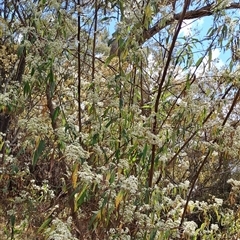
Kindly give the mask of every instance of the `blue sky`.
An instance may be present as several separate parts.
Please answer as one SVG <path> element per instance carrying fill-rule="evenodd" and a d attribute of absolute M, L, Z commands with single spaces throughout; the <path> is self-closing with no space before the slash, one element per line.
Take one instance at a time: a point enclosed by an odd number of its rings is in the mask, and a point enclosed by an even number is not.
<path fill-rule="evenodd" d="M 212 16 L 205 16 L 207 17 L 202 17 L 198 19 L 196 19 L 184 20 L 181 31 L 180 32 L 179 39 L 184 36 L 186 37 L 191 36 L 196 38 L 200 40 L 206 37 L 208 31 L 211 26 L 213 26 L 214 22 L 214 17 Z M 223 49 L 217 48 L 216 49 L 212 49 L 212 60 L 218 60 L 215 62 L 215 66 L 220 68 L 230 61 L 231 57 L 231 52 L 230 50 L 224 51 Z M 202 50 L 202 52 L 197 53 L 194 58 L 195 62 L 204 54 L 206 49 L 207 49 L 209 42 L 205 41 L 201 47 L 200 44 L 196 46 L 196 51 Z M 112 19 L 110 26 L 109 24 L 109 29 L 108 29 L 111 35 L 116 29 L 115 28 L 117 23 L 116 19 Z M 239 18 L 240 14 L 236 13 L 236 10 L 234 14 L 229 10 L 225 12 L 232 16 L 230 17 Z M 206 56 L 204 60 L 204 62 L 208 62 L 208 57 Z M 200 32 L 196 35 L 196 30 Z M 227 41 L 223 42 L 226 43 Z M 194 48 L 193 51 L 195 50 Z"/>
<path fill-rule="evenodd" d="M 198 19 L 190 20 L 184 20 L 181 31 L 182 36 L 186 36 L 190 35 L 194 36 L 194 28 L 200 29 L 199 35 L 196 36 L 199 40 L 204 38 L 206 36 L 209 29 L 214 24 L 214 20 L 213 16 L 207 16 Z M 225 64 L 230 62 L 232 54 L 230 50 L 224 51 L 223 49 L 217 48 L 212 51 L 212 56 L 213 60 L 215 59 L 219 59 L 217 66 L 221 67 Z M 225 12 L 233 18 L 231 19 L 237 19 L 237 17 L 239 22 L 240 14 L 236 11 L 234 12 L 229 10 Z M 227 43 L 227 40 L 225 40 L 223 45 Z M 240 31 L 240 26 L 239 29 Z"/>
<path fill-rule="evenodd" d="M 200 40 L 206 37 L 207 33 L 209 29 L 213 24 L 213 17 L 211 16 L 206 16 L 208 17 L 203 17 L 198 19 L 190 20 L 184 20 L 184 23 L 183 21 L 181 32 L 180 32 L 182 36 L 192 36 L 199 39 Z M 224 64 L 224 62 L 228 61 L 231 56 L 231 52 L 230 51 L 226 51 L 225 53 L 218 48 L 212 51 L 212 59 L 219 59 L 219 64 L 218 62 L 219 67 L 223 66 Z M 194 36 L 195 32 L 194 28 L 197 28 L 199 31 L 200 32 L 196 35 L 198 36 Z M 196 58 L 195 60 L 200 57 L 201 53 L 197 54 L 196 53 Z M 207 49 L 207 43 L 205 43 Z"/>

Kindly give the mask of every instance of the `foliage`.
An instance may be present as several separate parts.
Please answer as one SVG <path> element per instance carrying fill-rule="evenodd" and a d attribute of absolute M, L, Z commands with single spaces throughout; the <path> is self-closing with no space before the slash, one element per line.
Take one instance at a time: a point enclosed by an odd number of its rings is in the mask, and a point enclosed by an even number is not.
<path fill-rule="evenodd" d="M 240 8 L 240 3 L 219 0 L 208 5 L 203 1 L 126 1 L 120 0 L 58 1 L 54 0 L 20 1 L 1 1 L 0 8 L 0 163 L 1 208 L 0 235 L 2 239 L 219 239 L 239 239 L 240 188 L 239 175 L 240 129 L 238 112 L 240 107 L 239 72 L 239 15 L 236 11 Z M 207 17 L 212 16 L 212 24 L 206 32 L 197 27 L 185 35 L 186 21 Z M 218 49 L 230 57 L 225 64 L 213 56 Z"/>

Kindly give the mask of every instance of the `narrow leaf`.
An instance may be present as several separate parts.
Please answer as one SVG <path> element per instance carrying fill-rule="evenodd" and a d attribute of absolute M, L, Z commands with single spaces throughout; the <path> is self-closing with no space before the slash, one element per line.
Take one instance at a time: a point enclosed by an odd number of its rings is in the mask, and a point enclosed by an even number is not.
<path fill-rule="evenodd" d="M 30 95 L 31 90 L 29 82 L 25 82 L 24 85 L 23 92 L 24 90 L 24 96 Z"/>
<path fill-rule="evenodd" d="M 60 107 L 59 106 L 55 108 L 52 118 L 52 122 L 55 122 L 60 113 Z"/>
<path fill-rule="evenodd" d="M 17 53 L 18 57 L 22 56 L 23 52 L 24 52 L 25 46 L 24 45 L 20 45 L 17 50 Z"/>
<path fill-rule="evenodd" d="M 208 65 L 210 71 L 212 59 L 212 49 L 210 49 L 208 53 Z"/>
<path fill-rule="evenodd" d="M 78 172 L 79 164 L 77 163 L 76 162 L 73 168 L 72 177 L 71 175 L 72 181 L 72 185 L 73 189 L 75 189 L 77 185 Z"/>
<path fill-rule="evenodd" d="M 86 184 L 80 193 L 79 193 L 76 199 L 76 210 L 79 209 L 79 208 L 82 204 L 83 203 L 87 193 L 88 186 Z"/>
<path fill-rule="evenodd" d="M 50 217 L 48 218 L 43 222 L 39 228 L 38 227 L 37 233 L 39 233 L 46 229 L 46 228 L 52 220 L 52 218 Z"/>
<path fill-rule="evenodd" d="M 122 191 L 120 191 L 116 197 L 115 201 L 115 205 L 116 209 L 118 208 L 120 203 L 123 199 L 124 195 L 124 192 Z"/>
<path fill-rule="evenodd" d="M 200 57 L 196 63 L 196 67 L 200 67 L 199 66 L 202 62 L 203 61 L 203 57 Z"/>
<path fill-rule="evenodd" d="M 40 140 L 40 141 L 37 148 L 34 153 L 32 164 L 34 169 L 36 165 L 38 161 L 38 160 L 42 153 L 45 148 L 45 142 L 44 140 Z"/>
<path fill-rule="evenodd" d="M 95 133 L 93 136 L 92 141 L 92 145 L 96 144 L 99 140 L 99 133 Z"/>

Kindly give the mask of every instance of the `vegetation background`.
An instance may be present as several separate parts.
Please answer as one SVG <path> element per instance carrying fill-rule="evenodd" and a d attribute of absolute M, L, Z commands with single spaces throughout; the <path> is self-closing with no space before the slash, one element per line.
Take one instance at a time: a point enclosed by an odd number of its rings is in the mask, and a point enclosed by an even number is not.
<path fill-rule="evenodd" d="M 240 146 L 239 104 L 240 96 L 240 27 L 240 1 L 216 0 L 211 2 L 199 0 L 75 0 L 0 0 L 0 7 L 0 216 L 0 239 L 46 239 L 50 240 L 83 239 L 240 239 L 240 164 L 239 160 Z M 201 19 L 211 15 L 212 21 L 202 27 L 198 24 L 187 34 L 182 34 L 187 23 Z M 216 50 L 225 55 L 225 62 L 221 64 L 214 54 Z"/>

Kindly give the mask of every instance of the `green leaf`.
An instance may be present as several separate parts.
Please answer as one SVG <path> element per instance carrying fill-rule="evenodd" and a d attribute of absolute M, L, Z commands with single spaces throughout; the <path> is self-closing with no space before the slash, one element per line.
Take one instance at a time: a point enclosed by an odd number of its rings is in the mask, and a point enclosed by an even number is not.
<path fill-rule="evenodd" d="M 30 95 L 31 89 L 29 82 L 25 82 L 24 85 L 23 92 L 24 90 L 24 96 Z"/>
<path fill-rule="evenodd" d="M 113 172 L 110 174 L 110 178 L 109 181 L 110 185 L 114 182 L 115 178 L 115 172 Z"/>
<path fill-rule="evenodd" d="M 196 63 L 195 66 L 198 67 L 199 67 L 199 66 L 202 62 L 203 61 L 203 57 L 200 57 Z"/>
<path fill-rule="evenodd" d="M 157 232 L 157 230 L 155 229 L 153 229 L 150 234 L 150 240 L 154 240 L 156 236 Z"/>
<path fill-rule="evenodd" d="M 46 219 L 41 225 L 38 229 L 37 232 L 38 233 L 42 232 L 49 224 L 52 220 L 52 218 L 50 217 Z"/>
<path fill-rule="evenodd" d="M 15 215 L 11 215 L 10 218 L 10 222 L 12 227 L 14 227 L 16 218 L 15 219 Z"/>
<path fill-rule="evenodd" d="M 116 121 L 116 119 L 112 118 L 111 119 L 105 126 L 105 128 L 108 128 L 112 123 Z"/>
<path fill-rule="evenodd" d="M 104 65 L 107 66 L 108 66 L 111 61 L 115 56 L 114 55 L 110 55 L 106 60 L 106 61 Z"/>
<path fill-rule="evenodd" d="M 35 69 L 33 67 L 31 70 L 31 77 L 34 75 L 35 71 Z"/>
<path fill-rule="evenodd" d="M 44 140 L 40 140 L 40 141 L 37 148 L 34 153 L 32 164 L 34 169 L 36 165 L 38 161 L 38 160 L 42 153 L 45 148 L 45 142 Z"/>
<path fill-rule="evenodd" d="M 53 82 L 54 82 L 54 76 L 53 71 L 51 68 L 48 75 L 48 78 L 50 83 Z"/>
<path fill-rule="evenodd" d="M 153 107 L 149 105 L 144 105 L 140 108 L 145 109 L 151 109 Z"/>
<path fill-rule="evenodd" d="M 110 17 L 104 17 L 99 21 L 103 22 L 113 18 L 114 19 L 116 18 L 112 16 Z"/>
<path fill-rule="evenodd" d="M 145 19 L 144 23 L 143 23 L 145 28 L 148 28 L 148 26 L 152 17 L 152 9 L 150 4 L 148 4 L 145 9 L 144 14 L 145 12 Z"/>
<path fill-rule="evenodd" d="M 142 154 L 142 159 L 144 160 L 145 159 L 147 154 L 148 146 L 149 145 L 145 144 Z"/>
<path fill-rule="evenodd" d="M 88 186 L 86 184 L 80 193 L 79 193 L 76 200 L 78 202 L 76 203 L 77 207 L 76 205 L 77 209 L 75 210 L 79 209 L 79 208 L 82 204 L 83 203 L 87 193 Z"/>
<path fill-rule="evenodd" d="M 118 1 L 120 10 L 121 11 L 121 15 L 124 16 L 124 1 Z"/>
<path fill-rule="evenodd" d="M 210 71 L 212 59 L 212 49 L 210 49 L 208 53 L 208 65 Z"/>
<path fill-rule="evenodd" d="M 92 145 L 96 144 L 99 140 L 99 133 L 95 133 L 93 136 L 92 141 Z"/>
<path fill-rule="evenodd" d="M 123 98 L 120 98 L 119 101 L 119 108 L 121 109 L 124 105 L 124 103 Z"/>
<path fill-rule="evenodd" d="M 224 39 L 226 39 L 228 34 L 228 29 L 226 24 L 224 24 L 222 30 L 222 34 Z"/>
<path fill-rule="evenodd" d="M 120 149 L 117 149 L 115 153 L 116 160 L 117 158 L 119 161 L 120 157 Z"/>
<path fill-rule="evenodd" d="M 20 45 L 17 50 L 17 53 L 18 57 L 22 56 L 23 52 L 24 52 L 25 46 L 24 45 Z"/>
<path fill-rule="evenodd" d="M 208 30 L 207 35 L 208 37 L 212 37 L 215 32 L 216 32 L 218 28 L 214 28 L 212 27 Z"/>
<path fill-rule="evenodd" d="M 55 108 L 52 118 L 52 122 L 55 122 L 60 113 L 60 107 L 59 106 Z"/>

